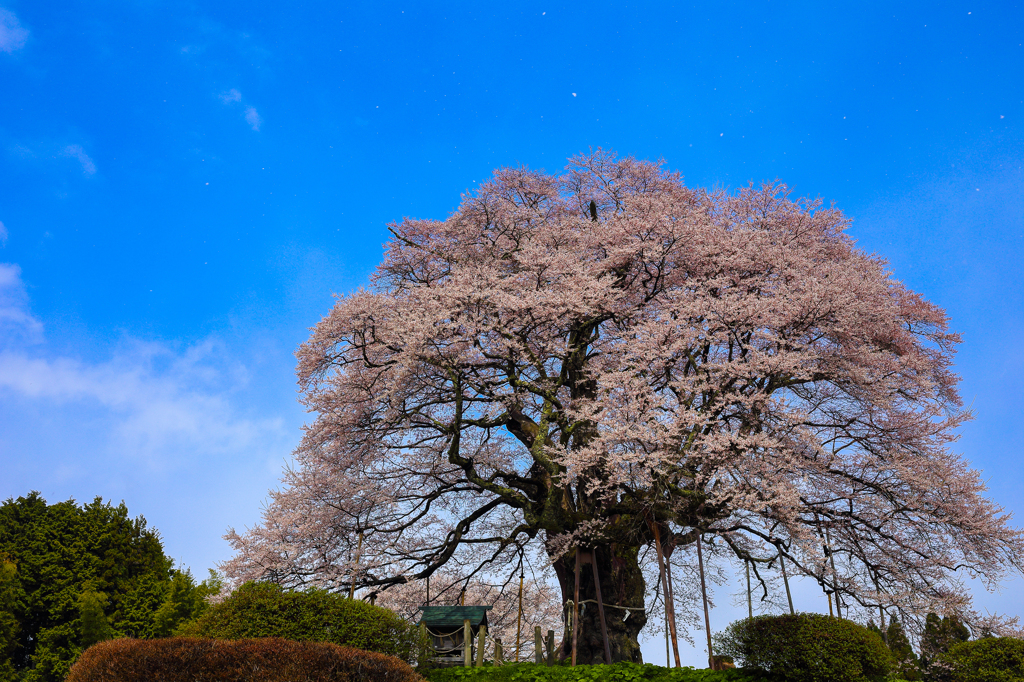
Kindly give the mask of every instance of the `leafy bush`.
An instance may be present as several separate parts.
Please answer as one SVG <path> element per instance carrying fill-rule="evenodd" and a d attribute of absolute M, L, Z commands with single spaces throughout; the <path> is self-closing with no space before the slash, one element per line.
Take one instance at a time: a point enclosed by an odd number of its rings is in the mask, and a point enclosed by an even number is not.
<path fill-rule="evenodd" d="M 245 583 L 223 601 L 211 607 L 198 619 L 179 628 L 175 633 L 179 636 L 230 640 L 275 637 L 299 641 L 327 642 L 395 656 L 408 661 L 417 639 L 415 629 L 389 610 L 321 590 L 287 591 L 274 583 Z"/>
<path fill-rule="evenodd" d="M 949 652 L 938 656 L 938 661 L 946 665 L 950 669 L 949 678 L 955 682 L 1024 682 L 1024 640 L 1006 637 L 990 637 L 953 645 Z"/>
<path fill-rule="evenodd" d="M 214 680 L 227 682 L 424 682 L 407 663 L 391 656 L 320 642 L 298 642 L 275 638 L 226 641 L 186 638 L 170 638 L 154 640 L 122 639 L 102 642 L 86 650 L 71 669 L 67 682 L 194 682 L 198 680 Z"/>
<path fill-rule="evenodd" d="M 892 665 L 891 653 L 878 635 L 851 621 L 822 615 L 805 613 L 796 615 L 760 616 L 734 622 L 723 632 L 716 635 L 716 651 L 732 656 L 746 667 L 759 669 L 788 682 L 872 682 L 884 680 Z"/>
<path fill-rule="evenodd" d="M 461 667 L 434 669 L 423 674 L 431 682 L 511 682 L 758 682 L 763 676 L 755 672 L 738 670 L 716 671 L 688 667 L 671 669 L 650 664 L 638 664 L 621 662 L 610 665 L 579 665 L 573 668 L 566 664 L 549 667 L 532 663 L 521 663 L 493 667 L 489 664 L 481 668 L 467 668 Z"/>

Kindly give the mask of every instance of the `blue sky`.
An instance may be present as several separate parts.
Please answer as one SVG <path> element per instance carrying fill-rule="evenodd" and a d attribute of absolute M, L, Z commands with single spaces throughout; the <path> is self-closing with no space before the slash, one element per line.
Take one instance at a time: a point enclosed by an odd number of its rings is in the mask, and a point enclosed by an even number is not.
<path fill-rule="evenodd" d="M 359 287 L 380 258 L 387 222 L 407 216 L 443 218 L 473 186 L 498 166 L 520 164 L 557 171 L 568 156 L 594 146 L 665 162 L 693 185 L 731 188 L 778 177 L 800 193 L 833 201 L 854 220 L 850 232 L 864 249 L 887 257 L 896 276 L 946 309 L 965 340 L 957 360 L 965 396 L 978 418 L 964 429 L 960 449 L 984 474 L 996 501 L 1024 516 L 1022 385 L 1024 381 L 1024 46 L 1024 8 L 1012 2 L 819 2 L 611 3 L 334 3 L 114 1 L 0 1 L 0 498 L 40 490 L 47 499 L 119 499 L 162 531 L 168 552 L 199 572 L 228 556 L 224 528 L 254 523 L 307 418 L 296 402 L 292 352 L 331 305 L 332 294 Z M 989 608 L 1024 614 L 1019 580 L 1001 595 L 982 598 Z M 726 625 L 732 613 L 723 592 L 713 627 Z M 807 609 L 822 609 L 806 591 Z"/>

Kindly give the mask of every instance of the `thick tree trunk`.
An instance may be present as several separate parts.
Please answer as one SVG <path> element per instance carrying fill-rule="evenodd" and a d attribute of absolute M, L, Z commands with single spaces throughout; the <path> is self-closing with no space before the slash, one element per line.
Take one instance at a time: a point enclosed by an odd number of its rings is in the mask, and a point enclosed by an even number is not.
<path fill-rule="evenodd" d="M 648 619 L 644 607 L 645 583 L 638 562 L 639 548 L 616 545 L 597 546 L 594 553 L 601 584 L 612 662 L 625 661 L 643 663 L 637 636 Z M 589 564 L 582 564 L 580 574 L 580 624 L 577 655 L 577 664 L 600 664 L 605 662 L 604 649 L 593 571 Z M 569 604 L 570 613 L 575 590 L 575 554 L 571 552 L 553 563 L 561 588 L 563 604 Z M 570 659 L 572 654 L 572 632 L 566 628 L 558 656 L 562 659 Z M 620 607 L 629 607 L 628 618 L 627 611 Z"/>

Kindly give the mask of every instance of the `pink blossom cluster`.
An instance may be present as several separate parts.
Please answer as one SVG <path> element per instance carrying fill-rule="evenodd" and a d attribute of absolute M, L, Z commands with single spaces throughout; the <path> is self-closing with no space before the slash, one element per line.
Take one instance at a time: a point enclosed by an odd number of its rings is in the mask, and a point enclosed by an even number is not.
<path fill-rule="evenodd" d="M 341 297 L 297 352 L 301 399 L 313 416 L 280 491 L 272 493 L 261 526 L 228 536 L 238 553 L 224 568 L 234 579 L 269 578 L 285 582 L 397 594 L 445 572 L 468 584 L 512 575 L 522 556 L 541 550 L 554 567 L 561 590 L 558 614 L 574 580 L 564 561 L 574 547 L 598 547 L 625 562 L 649 563 L 653 554 L 622 552 L 622 548 L 650 548 L 656 523 L 668 548 L 714 539 L 718 565 L 750 563 L 766 589 L 780 552 L 794 573 L 812 577 L 850 608 L 912 618 L 927 611 L 954 612 L 979 622 L 961 581 L 965 573 L 991 587 L 1021 565 L 1024 536 L 986 495 L 982 480 L 952 447 L 969 412 L 962 407 L 952 366 L 957 343 L 944 312 L 895 279 L 882 259 L 855 248 L 842 212 L 817 200 L 795 199 L 783 184 L 751 185 L 735 193 L 694 189 L 658 164 L 598 151 L 572 158 L 561 176 L 520 168 L 500 169 L 445 220 L 407 219 L 389 226 L 393 236 L 368 288 Z M 608 603 L 651 605 L 657 589 L 637 596 L 621 563 L 612 562 Z"/>

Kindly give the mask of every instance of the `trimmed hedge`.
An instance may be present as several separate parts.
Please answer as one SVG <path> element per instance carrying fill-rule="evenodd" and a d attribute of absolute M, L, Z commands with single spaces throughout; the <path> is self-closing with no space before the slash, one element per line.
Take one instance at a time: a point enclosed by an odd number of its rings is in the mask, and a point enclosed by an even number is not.
<path fill-rule="evenodd" d="M 670 669 L 659 665 L 622 662 L 609 665 L 579 665 L 571 668 L 566 662 L 550 667 L 533 663 L 509 664 L 493 667 L 489 664 L 482 668 L 469 668 L 459 667 L 434 669 L 422 673 L 430 682 L 681 682 L 759 682 L 766 677 L 757 671 L 734 670 L 718 671 L 688 667 Z"/>
<path fill-rule="evenodd" d="M 1007 637 L 989 637 L 954 645 L 948 653 L 938 655 L 939 662 L 951 668 L 950 679 L 954 682 L 1024 682 L 1024 640 Z"/>
<path fill-rule="evenodd" d="M 275 584 L 250 582 L 242 585 L 222 602 L 209 608 L 200 618 L 181 627 L 174 633 L 179 636 L 230 640 L 275 637 L 299 641 L 322 641 L 395 656 L 408 661 L 417 641 L 417 631 L 390 610 L 321 590 L 287 591 Z"/>
<path fill-rule="evenodd" d="M 170 638 L 151 640 L 119 639 L 99 643 L 86 650 L 71 669 L 67 682 L 424 682 L 407 663 L 391 656 L 320 642 L 298 642 L 275 638 L 226 641 L 188 638 Z"/>
<path fill-rule="evenodd" d="M 732 656 L 745 667 L 762 670 L 788 682 L 883 682 L 892 667 L 892 655 L 880 637 L 866 628 L 848 620 L 816 614 L 803 613 L 793 615 L 759 616 L 734 622 L 723 632 L 716 635 L 716 652 Z"/>

